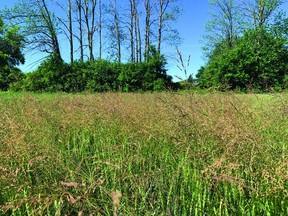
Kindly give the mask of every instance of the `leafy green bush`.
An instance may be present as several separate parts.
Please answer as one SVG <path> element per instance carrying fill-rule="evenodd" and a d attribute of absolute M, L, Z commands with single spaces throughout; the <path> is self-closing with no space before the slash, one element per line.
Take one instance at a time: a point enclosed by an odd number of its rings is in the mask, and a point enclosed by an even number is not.
<path fill-rule="evenodd" d="M 164 56 L 160 55 L 152 47 L 150 53 L 148 53 L 147 62 L 129 63 L 125 63 L 111 62 L 106 60 L 100 59 L 93 62 L 75 62 L 69 66 L 60 59 L 53 55 L 43 62 L 36 71 L 27 74 L 26 78 L 23 83 L 23 89 L 28 91 L 45 92 L 51 92 L 62 91 L 69 92 L 92 91 L 96 92 L 119 91 L 137 91 L 141 90 L 158 91 L 163 90 L 166 88 L 175 88 L 176 86 L 172 81 L 172 77 L 167 75 L 165 67 L 166 63 Z"/>
<path fill-rule="evenodd" d="M 65 75 L 69 73 L 70 69 L 70 65 L 66 64 L 60 59 L 56 56 L 52 55 L 40 65 L 37 70 L 31 73 L 28 73 L 24 82 L 24 89 L 28 91 L 47 92 L 64 91 L 66 82 L 65 79 Z"/>
<path fill-rule="evenodd" d="M 24 39 L 18 32 L 19 28 L 17 26 L 8 28 L 7 29 L 0 17 L 0 90 L 4 90 L 4 91 L 8 90 L 10 84 L 11 85 L 15 82 L 19 82 L 24 76 L 20 70 L 15 67 L 22 63 L 22 65 L 25 61 L 24 57 L 22 53 L 22 48 Z"/>
<path fill-rule="evenodd" d="M 227 87 L 230 89 L 253 89 L 266 90 L 274 87 L 281 88 L 285 88 L 285 83 L 284 79 L 288 72 L 288 51 L 286 46 L 285 48 L 285 40 L 274 36 L 270 33 L 263 29 L 259 29 L 255 30 L 249 30 L 239 39 L 235 46 L 230 49 L 226 49 L 220 54 L 214 55 L 209 62 L 204 70 L 202 69 L 201 74 L 197 76 L 200 80 L 200 84 L 204 87 L 218 86 Z"/>
<path fill-rule="evenodd" d="M 16 86 L 18 85 L 15 83 L 21 83 L 25 76 L 18 68 L 14 67 L 4 66 L 5 67 L 0 67 L 0 90 L 7 91 L 8 89 L 11 90 L 11 88 L 17 89 Z"/>
<path fill-rule="evenodd" d="M 119 72 L 119 70 L 117 67 L 116 63 L 112 63 L 106 60 L 99 59 L 94 62 L 88 62 L 88 70 L 85 72 L 88 78 L 87 81 L 86 90 L 95 91 L 97 92 L 112 91 L 117 89 L 117 80 Z"/>

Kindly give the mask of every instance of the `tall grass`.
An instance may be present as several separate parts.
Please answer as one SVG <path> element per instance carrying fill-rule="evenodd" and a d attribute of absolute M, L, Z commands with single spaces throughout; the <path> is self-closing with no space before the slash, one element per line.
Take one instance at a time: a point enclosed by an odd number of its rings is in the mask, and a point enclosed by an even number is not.
<path fill-rule="evenodd" d="M 23 94 L 19 95 L 0 95 L 0 215 L 287 215 L 288 211 L 287 191 L 288 187 L 287 145 L 288 135 L 288 94 L 262 95 L 211 94 L 202 95 L 196 94 L 186 94 L 182 95 L 165 93 L 151 94 L 117 94 L 107 93 L 75 95 L 62 94 L 40 95 Z"/>

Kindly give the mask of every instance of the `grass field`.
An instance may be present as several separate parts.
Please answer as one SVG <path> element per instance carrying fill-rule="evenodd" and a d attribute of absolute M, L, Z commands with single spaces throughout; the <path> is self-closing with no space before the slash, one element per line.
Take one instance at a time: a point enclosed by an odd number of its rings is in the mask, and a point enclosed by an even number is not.
<path fill-rule="evenodd" d="M 10 94 L 0 93 L 0 215 L 136 215 L 288 215 L 288 93 L 266 95 L 221 93 L 209 94 L 189 94 L 165 93 L 143 94 L 118 94 L 114 93 L 96 94 Z"/>

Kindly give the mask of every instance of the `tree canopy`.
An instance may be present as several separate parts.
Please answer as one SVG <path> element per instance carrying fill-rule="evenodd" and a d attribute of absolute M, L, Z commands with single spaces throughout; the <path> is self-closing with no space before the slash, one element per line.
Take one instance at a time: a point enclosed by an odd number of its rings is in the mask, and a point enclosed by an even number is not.
<path fill-rule="evenodd" d="M 18 32 L 19 28 L 18 27 L 14 27 L 6 28 L 2 19 L 0 17 L 0 90 L 7 90 L 10 84 L 16 81 L 21 77 L 23 76 L 19 69 L 15 68 L 20 64 L 24 64 L 25 61 L 24 56 L 22 52 L 22 48 L 24 39 L 23 38 Z"/>
<path fill-rule="evenodd" d="M 264 29 L 261 28 L 256 30 L 252 29 L 248 30 L 240 37 L 235 45 L 231 49 L 227 49 L 218 54 L 216 49 L 213 56 L 207 64 L 205 69 L 198 74 L 198 77 L 201 81 L 201 85 L 205 87 L 218 86 L 227 87 L 230 89 L 258 89 L 263 90 L 276 87 L 278 89 L 287 87 L 285 80 L 287 79 L 288 71 L 288 51 L 285 38 L 272 36 L 273 34 Z"/>
<path fill-rule="evenodd" d="M 208 36 L 215 34 L 217 35 L 216 40 L 206 36 L 207 40 L 208 38 L 206 47 L 208 60 L 206 65 L 200 69 L 197 75 L 198 81 L 201 87 L 217 87 L 221 89 L 237 89 L 244 90 L 251 89 L 265 91 L 270 89 L 279 90 L 287 88 L 288 72 L 288 48 L 287 19 L 284 13 L 279 10 L 279 6 L 284 2 L 280 0 L 270 0 L 272 1 L 259 0 L 251 1 L 243 0 L 241 4 L 235 5 L 236 1 L 230 0 L 213 0 L 211 4 L 223 13 L 219 15 L 214 15 L 208 26 Z M 231 30 L 236 28 L 233 22 L 233 16 L 237 17 L 237 21 L 242 21 L 242 28 L 238 28 L 238 32 Z M 238 9 L 237 15 L 227 12 Z M 233 34 L 233 38 L 229 37 Z"/>

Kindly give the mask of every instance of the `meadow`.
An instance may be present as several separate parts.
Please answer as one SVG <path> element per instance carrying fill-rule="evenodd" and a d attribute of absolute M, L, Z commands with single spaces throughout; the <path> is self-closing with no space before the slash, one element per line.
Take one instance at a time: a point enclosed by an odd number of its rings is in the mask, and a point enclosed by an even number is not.
<path fill-rule="evenodd" d="M 141 93 L 57 94 L 0 93 L 0 215 L 60 215 L 232 215 L 288 215 L 288 93 L 283 93 L 259 95 L 255 94 L 214 93 L 199 94 L 195 93 Z"/>

